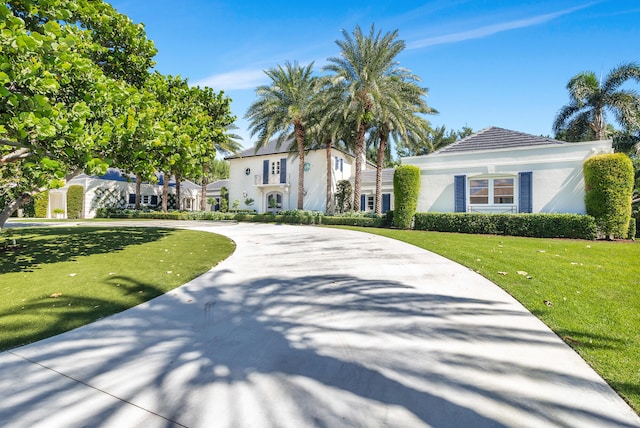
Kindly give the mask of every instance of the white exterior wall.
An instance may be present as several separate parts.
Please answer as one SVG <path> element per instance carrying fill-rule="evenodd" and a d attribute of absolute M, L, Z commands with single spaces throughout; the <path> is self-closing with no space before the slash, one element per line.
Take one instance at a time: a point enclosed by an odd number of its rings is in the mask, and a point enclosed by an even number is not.
<path fill-rule="evenodd" d="M 298 181 L 298 157 L 284 153 L 228 159 L 230 163 L 229 192 L 229 206 L 232 207 L 235 200 L 240 201 L 239 209 L 253 209 L 260 213 L 268 211 L 267 195 L 272 192 L 282 192 L 283 200 L 282 206 L 279 210 L 297 209 Z M 306 193 L 304 200 L 304 210 L 325 211 L 326 205 L 326 150 L 321 149 L 308 152 L 305 156 L 305 162 L 310 165 L 304 176 L 304 186 Z M 350 178 L 353 158 L 337 150 L 332 150 L 332 166 L 331 171 L 333 187 L 332 191 L 335 192 L 336 181 Z M 273 176 L 273 184 L 262 185 L 263 161 L 268 159 L 270 163 L 287 158 L 287 184 L 279 184 L 279 175 Z M 335 157 L 342 160 L 342 170 L 335 168 Z M 254 199 L 252 206 L 247 206 L 244 202 L 248 198 Z M 248 167 L 250 171 L 248 176 L 245 172 Z M 271 177 L 271 165 L 268 173 Z"/>
<path fill-rule="evenodd" d="M 421 187 L 418 205 L 418 212 L 454 212 L 454 175 L 465 175 L 468 179 L 476 176 L 483 177 L 516 177 L 516 187 L 514 191 L 517 206 L 518 187 L 517 176 L 519 172 L 532 172 L 532 212 L 537 213 L 585 213 L 584 197 L 585 193 L 583 174 L 583 163 L 589 157 L 595 154 L 612 152 L 611 140 L 539 146 L 510 149 L 461 153 L 435 154 L 401 159 L 403 164 L 416 165 L 421 169 Z M 466 193 L 468 208 L 469 204 L 469 190 L 467 179 Z"/>
<path fill-rule="evenodd" d="M 94 218 L 99 204 L 98 189 L 111 190 L 125 198 L 125 205 L 129 205 L 128 200 L 129 194 L 135 193 L 135 182 L 128 182 L 109 180 L 83 176 L 74 178 L 65 184 L 62 188 L 51 190 L 50 194 L 47 218 L 54 218 L 53 210 L 57 208 L 61 208 L 65 210 L 64 218 L 67 218 L 66 199 L 66 194 L 69 186 L 76 185 L 81 185 L 84 189 L 83 218 Z M 190 198 L 194 200 L 192 210 L 198 210 L 200 206 L 200 191 L 181 187 L 181 199 Z M 141 197 L 147 195 L 149 196 L 154 195 L 158 196 L 159 201 L 162 194 L 162 185 L 143 183 L 141 185 Z M 175 194 L 175 186 L 169 186 L 169 194 Z"/>

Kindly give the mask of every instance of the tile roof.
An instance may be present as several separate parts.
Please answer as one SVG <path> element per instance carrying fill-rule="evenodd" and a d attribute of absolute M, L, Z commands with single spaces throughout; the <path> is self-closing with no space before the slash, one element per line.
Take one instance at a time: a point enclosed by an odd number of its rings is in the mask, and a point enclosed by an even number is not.
<path fill-rule="evenodd" d="M 228 179 L 224 179 L 222 180 L 218 180 L 214 182 L 207 185 L 206 187 L 207 191 L 210 191 L 219 190 L 223 187 L 229 187 L 229 181 Z"/>
<path fill-rule="evenodd" d="M 564 142 L 549 138 L 540 136 L 536 136 L 520 132 L 505 129 L 497 127 L 489 127 L 464 138 L 435 152 L 439 154 L 444 153 L 454 153 L 504 149 L 556 144 L 565 144 Z"/>
<path fill-rule="evenodd" d="M 288 153 L 293 152 L 289 149 L 292 148 L 294 153 L 297 153 L 297 146 L 295 146 L 293 140 L 288 140 L 282 143 L 278 149 L 277 146 L 277 140 L 270 140 L 267 145 L 263 146 L 256 152 L 254 147 L 244 150 L 240 152 L 236 155 L 231 155 L 224 158 L 227 159 L 232 159 L 244 157 L 249 157 L 267 155 L 283 153 Z"/>
<path fill-rule="evenodd" d="M 361 172 L 361 183 L 375 183 L 376 177 L 376 169 L 366 169 Z M 382 182 L 393 182 L 395 168 L 386 168 L 382 170 Z M 349 179 L 349 181 L 354 182 L 354 176 L 352 175 Z"/>

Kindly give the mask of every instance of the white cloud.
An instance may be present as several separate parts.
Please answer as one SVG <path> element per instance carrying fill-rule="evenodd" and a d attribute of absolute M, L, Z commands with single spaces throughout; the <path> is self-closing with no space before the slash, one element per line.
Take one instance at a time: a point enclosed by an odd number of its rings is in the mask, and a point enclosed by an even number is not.
<path fill-rule="evenodd" d="M 195 86 L 209 86 L 217 91 L 222 90 L 227 91 L 231 90 L 250 89 L 254 89 L 260 85 L 268 82 L 268 78 L 265 74 L 263 70 L 243 70 L 237 70 L 213 75 L 199 80 L 193 83 Z"/>
<path fill-rule="evenodd" d="M 461 32 L 426 38 L 407 43 L 407 49 L 418 49 L 431 46 L 481 38 L 502 32 L 542 24 L 562 16 L 587 7 L 592 3 L 585 5 L 547 14 L 540 15 L 529 18 L 500 23 L 482 27 Z"/>

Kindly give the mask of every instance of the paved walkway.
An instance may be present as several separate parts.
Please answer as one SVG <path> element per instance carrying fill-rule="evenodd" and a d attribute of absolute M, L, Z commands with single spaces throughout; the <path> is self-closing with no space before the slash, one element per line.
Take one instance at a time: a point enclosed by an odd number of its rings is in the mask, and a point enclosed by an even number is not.
<path fill-rule="evenodd" d="M 237 242 L 237 252 L 208 273 L 178 289 L 135 308 L 56 337 L 0 354 L 0 424 L 4 427 L 181 427 L 498 427 L 507 426 L 640 427 L 640 419 L 571 349 L 502 290 L 468 269 L 410 245 L 363 233 L 315 227 L 255 224 L 219 225 L 192 223 L 187 227 L 225 234 Z"/>

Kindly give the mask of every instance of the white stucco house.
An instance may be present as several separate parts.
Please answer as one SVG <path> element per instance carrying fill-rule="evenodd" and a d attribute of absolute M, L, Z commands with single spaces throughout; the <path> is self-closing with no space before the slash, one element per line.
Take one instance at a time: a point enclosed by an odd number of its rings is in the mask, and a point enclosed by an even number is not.
<path fill-rule="evenodd" d="M 297 208 L 298 184 L 298 166 L 299 160 L 297 154 L 289 151 L 290 143 L 285 142 L 277 149 L 275 140 L 256 151 L 254 147 L 237 154 L 226 158 L 230 164 L 230 174 L 228 185 L 230 207 L 238 200 L 240 209 L 252 209 L 259 213 L 268 212 L 275 212 Z M 304 210 L 325 211 L 327 192 L 327 161 L 326 148 L 309 150 L 305 155 L 304 174 Z M 337 181 L 349 179 L 355 166 L 354 156 L 334 148 L 331 152 L 331 168 L 329 172 L 332 184 L 332 198 L 334 197 Z M 250 206 L 245 202 L 250 201 Z"/>
<path fill-rule="evenodd" d="M 105 176 L 91 176 L 82 174 L 68 181 L 62 188 L 49 190 L 49 200 L 47 214 L 47 218 L 61 217 L 65 218 L 69 217 L 66 201 L 67 192 L 70 186 L 77 185 L 82 186 L 84 195 L 82 211 L 79 218 L 94 218 L 99 207 L 131 208 L 135 207 L 135 176 L 124 173 L 115 168 L 109 168 Z M 201 186 L 184 179 L 180 184 L 181 202 L 181 210 L 194 211 L 199 209 L 201 197 Z M 156 208 L 162 204 L 163 176 L 159 174 L 157 183 L 141 183 L 141 207 Z M 176 201 L 176 181 L 172 179 L 169 183 L 169 190 L 168 203 L 169 207 L 175 207 Z M 57 214 L 58 210 L 63 213 Z"/>
<path fill-rule="evenodd" d="M 401 158 L 402 164 L 419 166 L 421 173 L 421 186 L 417 210 L 421 212 L 476 212 L 499 213 L 585 213 L 583 167 L 584 161 L 592 155 L 613 152 L 611 140 L 570 143 L 495 127 L 490 127 L 482 130 L 429 155 Z"/>

